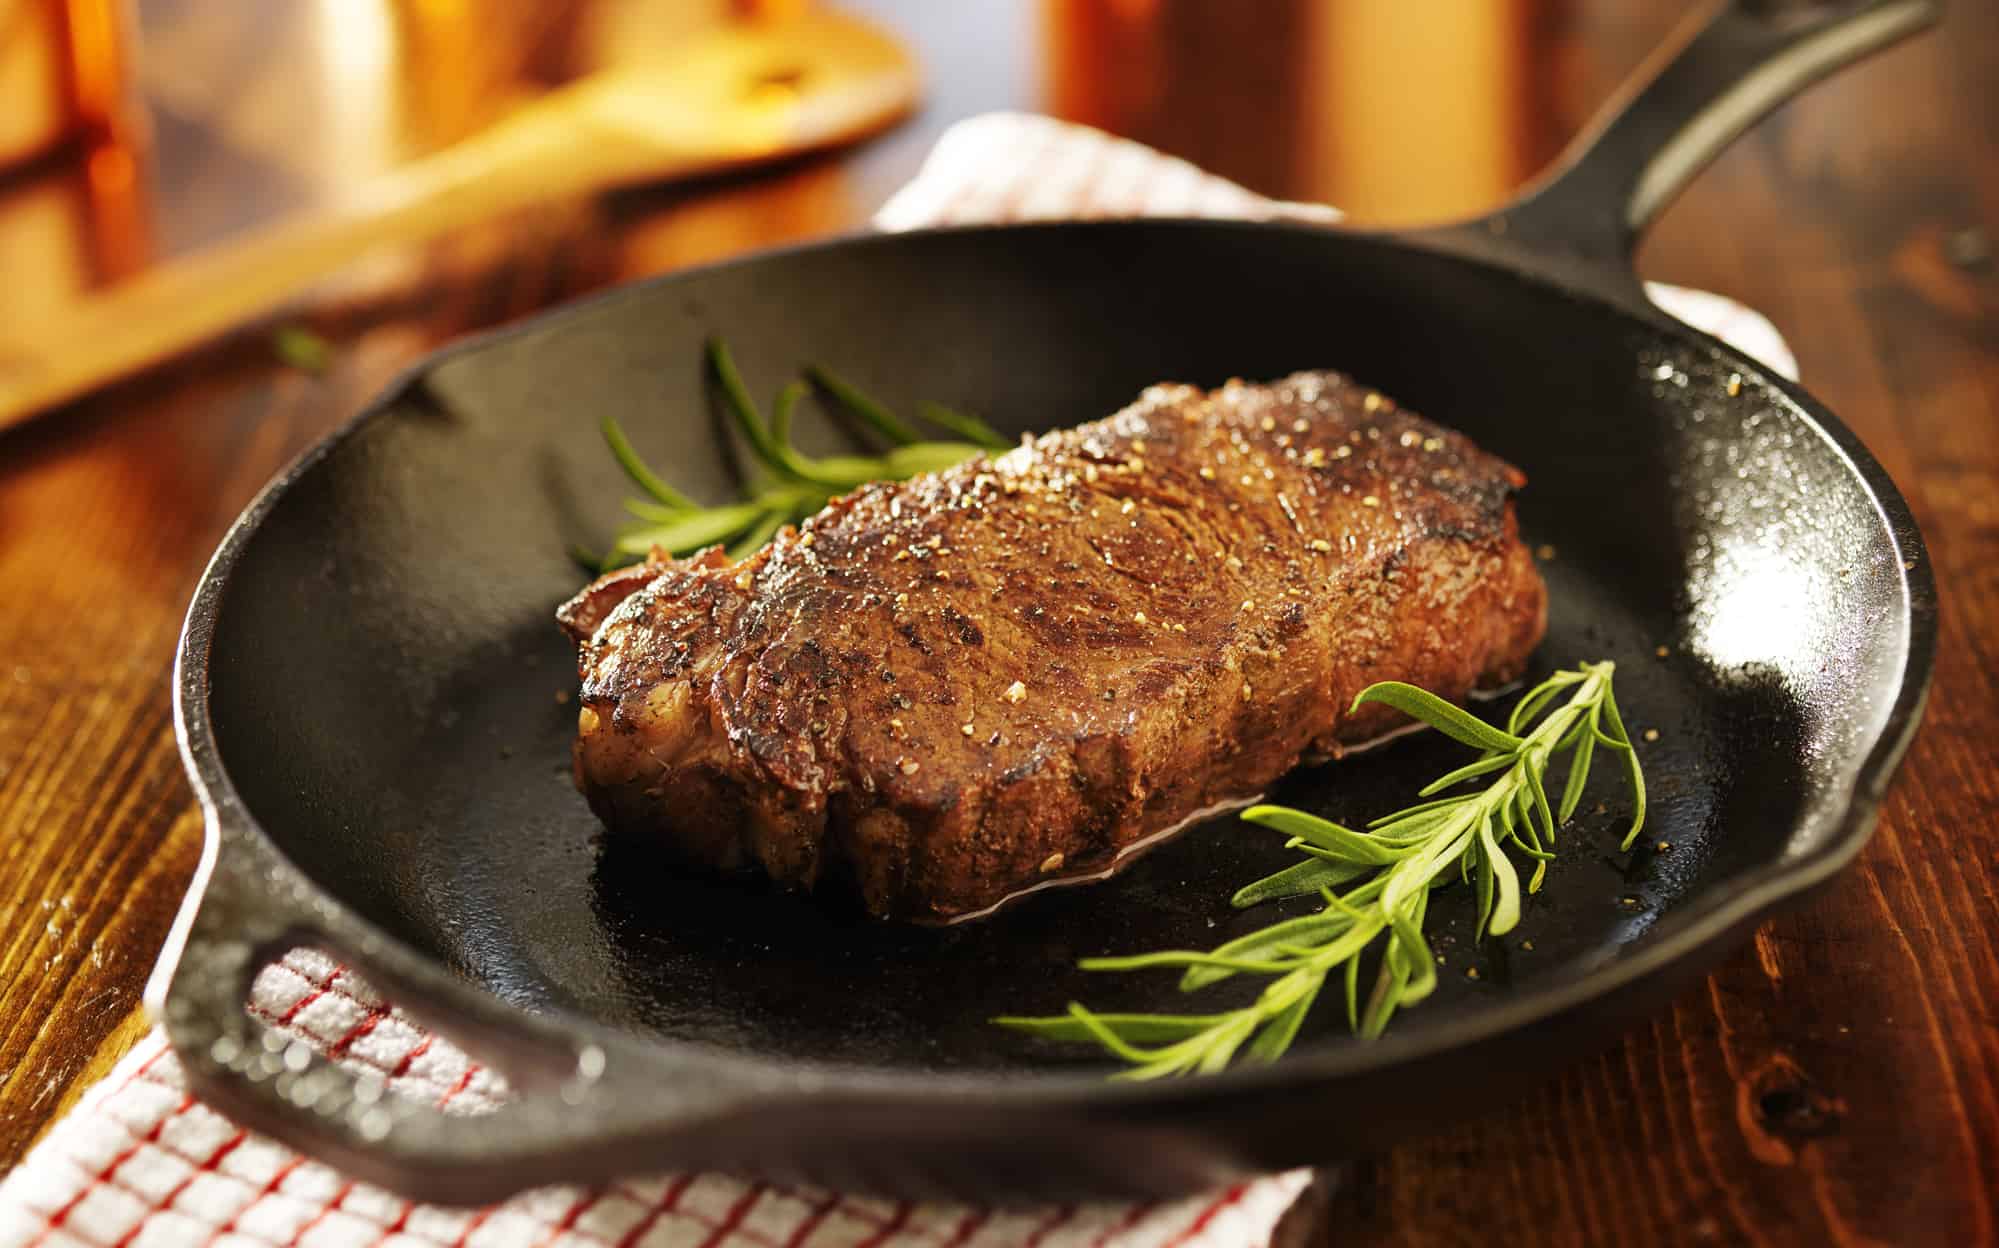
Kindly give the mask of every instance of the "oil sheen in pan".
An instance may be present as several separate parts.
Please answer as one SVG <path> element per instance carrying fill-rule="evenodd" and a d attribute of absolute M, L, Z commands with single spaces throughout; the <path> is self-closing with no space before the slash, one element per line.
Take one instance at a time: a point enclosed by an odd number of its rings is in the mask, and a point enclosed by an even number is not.
<path fill-rule="evenodd" d="M 1107 880 L 1150 849 L 1163 843 L 1189 828 L 1216 817 L 1246 808 L 1260 800 L 1263 795 L 1259 793 L 1247 797 L 1218 803 L 1197 811 L 1175 824 L 1125 846 L 1118 851 L 1109 864 L 1101 868 L 1062 875 L 1054 874 L 1007 894 L 984 908 L 940 920 L 916 920 L 924 926 L 951 926 L 987 918 L 1014 901 L 1045 890 Z"/>
<path fill-rule="evenodd" d="M 1050 876 L 1006 895 L 985 908 L 940 920 L 917 920 L 921 925 L 947 927 L 987 918 L 1018 899 L 1046 890 L 1107 880 L 1144 854 L 1197 824 L 1249 807 L 1262 800 L 1262 792 L 1205 807 L 1175 824 L 1121 848 L 1108 865 L 1097 869 Z M 1339 752 L 1315 760 L 1307 759 L 1305 765 L 1313 765 L 1370 751 L 1404 736 L 1425 730 L 1428 725 L 1413 721 L 1365 741 L 1339 748 Z M 1476 690 L 1471 696 L 1481 701 L 1496 698 L 1521 685 L 1519 681 L 1491 690 Z"/>

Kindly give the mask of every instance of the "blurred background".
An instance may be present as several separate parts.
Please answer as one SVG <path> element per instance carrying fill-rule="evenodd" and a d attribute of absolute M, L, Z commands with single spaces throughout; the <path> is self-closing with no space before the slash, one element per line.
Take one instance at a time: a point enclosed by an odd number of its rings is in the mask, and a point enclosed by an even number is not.
<path fill-rule="evenodd" d="M 532 147 L 483 205 L 439 226 L 317 266 L 330 280 L 271 284 L 292 299 L 274 315 L 209 317 L 244 329 L 220 338 L 177 319 L 204 348 L 125 384 L 124 396 L 181 403 L 267 384 L 280 364 L 329 377 L 328 411 L 351 407 L 426 348 L 603 286 L 761 247 L 858 229 L 911 176 L 950 123 L 993 110 L 1043 112 L 1141 140 L 1271 196 L 1335 204 L 1359 224 L 1411 224 L 1465 217 L 1495 205 L 1544 168 L 1610 94 L 1704 5 L 1650 0 L 979 0 L 0 0 L 0 430 L 22 362 L 55 359 L 102 372 L 112 338 L 142 337 L 215 290 L 215 271 L 84 327 L 75 317 L 87 298 L 138 274 L 159 286 L 190 275 L 187 259 L 279 227 L 341 218 L 403 193 L 417 170 L 555 99 L 562 88 L 634 73 L 685 86 L 719 33 L 745 54 L 806 22 L 865 21 L 923 84 L 913 112 L 862 142 L 695 180 L 628 179 L 616 193 L 534 193 L 573 184 L 582 154 Z M 1980 207 L 1923 160 L 1959 139 L 1948 112 L 1905 88 L 1912 81 L 1975 112 L 1998 9 L 1967 3 L 1947 8 L 1947 29 L 1844 74 L 1737 144 L 1649 234 L 1639 260 L 1644 275 L 1767 302 L 1751 275 L 1785 265 L 1799 298 L 1863 265 L 1951 316 L 1989 317 L 1991 245 Z M 677 108 L 695 129 L 751 131 L 824 77 L 788 75 L 777 67 L 714 105 Z M 99 396 L 65 412 L 88 417 L 121 404 L 96 375 L 66 393 Z M 325 425 L 325 415 L 285 433 L 285 446 Z"/>
<path fill-rule="evenodd" d="M 1607 91 L 1664 32 L 1674 5 L 1631 6 L 1612 0 L 1261 0 L 1027 0 L 966 5 L 917 0 L 855 0 L 840 8 L 877 20 L 911 52 L 926 82 L 922 112 L 853 159 L 815 162 L 759 184 L 545 207 L 486 241 L 516 252 L 531 238 L 563 242 L 565 289 L 669 267 L 759 244 L 853 227 L 912 173 L 947 122 L 995 107 L 1044 111 L 1148 142 L 1271 195 L 1339 204 L 1360 221 L 1403 222 L 1462 216 L 1495 202 L 1543 165 Z M 82 291 L 263 223 L 334 207 L 398 165 L 470 135 L 551 86 L 614 66 L 671 66 L 678 48 L 717 23 L 783 20 L 811 0 L 11 0 L 0 0 L 0 267 L 10 286 L 0 320 L 46 321 Z M 603 250 L 577 245 L 607 212 L 618 216 L 617 242 Z M 396 266 L 383 265 L 357 283 L 374 298 L 397 287 Z M 455 236 L 447 245 L 457 264 L 478 263 L 481 239 Z"/>

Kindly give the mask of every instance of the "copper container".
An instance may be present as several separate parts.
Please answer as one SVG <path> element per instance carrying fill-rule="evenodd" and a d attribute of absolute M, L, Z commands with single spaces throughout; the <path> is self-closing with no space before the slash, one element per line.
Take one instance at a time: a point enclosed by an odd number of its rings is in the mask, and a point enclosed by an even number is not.
<path fill-rule="evenodd" d="M 0 0 L 0 170 L 40 156 L 72 138 L 105 139 L 121 136 L 128 127 L 131 76 L 128 39 L 131 23 L 126 0 Z"/>
<path fill-rule="evenodd" d="M 1560 41 L 1570 0 L 1312 0 L 1041 0 L 1045 106 L 1053 113 L 1152 144 L 1266 194 L 1338 204 L 1359 221 L 1407 223 L 1467 216 L 1495 205 L 1550 158 L 1564 137 L 1553 93 L 1564 83 Z"/>

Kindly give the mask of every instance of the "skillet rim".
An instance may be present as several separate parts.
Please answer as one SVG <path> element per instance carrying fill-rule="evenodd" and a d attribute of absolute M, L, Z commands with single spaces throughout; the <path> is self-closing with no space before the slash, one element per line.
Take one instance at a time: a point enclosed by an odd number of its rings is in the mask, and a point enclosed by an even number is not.
<path fill-rule="evenodd" d="M 977 1098 L 993 1109 L 1193 1108 L 1241 1094 L 1358 1078 L 1466 1049 L 1611 997 L 1649 976 L 1692 961 L 1743 925 L 1766 917 L 1839 873 L 1871 839 L 1885 793 L 1919 726 L 1933 676 L 1938 624 L 1936 588 L 1926 544 L 1906 501 L 1883 466 L 1840 419 L 1796 383 L 1651 304 L 1634 278 L 1595 266 L 1582 267 L 1474 227 L 1427 231 L 1365 230 L 1294 221 L 1188 217 L 952 225 L 897 232 L 856 231 L 752 252 L 623 283 L 438 348 L 411 363 L 359 410 L 295 457 L 259 490 L 227 530 L 196 584 L 176 651 L 173 691 L 177 747 L 204 817 L 203 851 L 146 993 L 148 1002 L 161 1001 L 232 832 L 283 865 L 311 891 L 310 901 L 276 907 L 318 911 L 309 927 L 335 946 L 380 949 L 444 987 L 475 993 L 519 1022 L 621 1050 L 637 1047 L 687 1064 L 780 1076 L 736 1109 L 764 1109 L 840 1095 Z M 1861 763 L 1827 840 L 1795 859 L 1765 864 L 1735 879 L 1715 882 L 1683 926 L 1565 982 L 1546 985 L 1447 1024 L 1385 1035 L 1367 1043 L 1302 1050 L 1272 1065 L 1237 1067 L 1196 1079 L 1132 1083 L 1079 1071 L 933 1071 L 749 1054 L 708 1043 L 629 1034 L 566 1008 L 526 1011 L 357 913 L 284 852 L 251 813 L 227 774 L 209 712 L 210 657 L 231 574 L 265 520 L 302 476 L 393 407 L 447 360 L 488 348 L 690 277 L 726 272 L 833 249 L 894 245 L 906 239 L 1136 229 L 1280 233 L 1423 251 L 1601 306 L 1619 319 L 1703 348 L 1790 401 L 1861 482 L 1897 550 L 1908 642 L 1895 699 Z M 796 1078 L 810 1070 L 809 1089 Z"/>

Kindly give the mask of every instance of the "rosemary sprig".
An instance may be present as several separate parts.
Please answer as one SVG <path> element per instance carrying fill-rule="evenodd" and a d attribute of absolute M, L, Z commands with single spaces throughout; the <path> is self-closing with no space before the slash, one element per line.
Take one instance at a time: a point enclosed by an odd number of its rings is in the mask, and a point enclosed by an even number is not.
<path fill-rule="evenodd" d="M 1597 747 L 1622 755 L 1634 800 L 1634 817 L 1622 845 L 1628 850 L 1644 824 L 1645 792 L 1642 771 L 1612 694 L 1613 663 L 1605 661 L 1557 673 L 1519 699 L 1503 731 L 1412 685 L 1386 681 L 1366 688 L 1354 702 L 1387 704 L 1480 751 L 1477 759 L 1433 781 L 1418 794 L 1427 800 L 1353 830 L 1296 809 L 1264 805 L 1245 810 L 1242 819 L 1282 832 L 1303 860 L 1239 890 L 1231 901 L 1237 908 L 1313 893 L 1325 902 L 1316 913 L 1284 920 L 1205 952 L 1183 950 L 1082 960 L 1084 970 L 1121 971 L 1168 967 L 1181 970 L 1180 989 L 1191 992 L 1243 974 L 1270 979 L 1254 1001 L 1239 1009 L 1200 1015 L 1101 1014 L 1071 1002 L 1066 1014 L 1049 1017 L 1002 1017 L 995 1022 L 1053 1040 L 1094 1043 L 1130 1065 L 1121 1077 L 1143 1079 L 1220 1070 L 1236 1058 L 1272 1062 L 1287 1050 L 1330 977 L 1340 974 L 1349 1024 L 1365 1037 L 1378 1035 L 1398 1009 L 1422 1001 L 1437 985 L 1436 963 L 1422 932 L 1431 890 L 1458 878 L 1475 888 L 1478 938 L 1505 935 L 1520 919 L 1522 886 L 1508 847 L 1535 862 L 1524 891 L 1538 891 L 1560 827 L 1578 807 Z M 1386 939 L 1365 1003 L 1359 993 L 1362 955 Z M 1546 779 L 1551 763 L 1565 754 L 1570 767 L 1558 801 L 1550 802 Z M 1440 798 L 1440 792 L 1489 776 L 1483 788 Z"/>
<path fill-rule="evenodd" d="M 919 403 L 916 413 L 925 422 L 954 436 L 952 440 L 925 441 L 910 424 L 836 375 L 816 366 L 806 369 L 807 381 L 791 381 L 777 393 L 767 420 L 753 401 L 725 343 L 711 338 L 706 347 L 708 370 L 727 414 L 761 468 L 758 478 L 747 483 L 739 502 L 705 507 L 669 484 L 643 461 L 616 420 L 605 417 L 601 430 L 614 458 L 645 496 L 623 504 L 638 522 L 620 531 L 605 557 L 578 550 L 575 557 L 595 573 L 646 557 L 655 548 L 680 556 L 724 542 L 731 557 L 742 558 L 763 546 L 786 524 L 796 523 L 822 509 L 833 498 L 874 480 L 903 480 L 922 472 L 942 470 L 988 450 L 1006 450 L 1011 444 L 981 419 L 932 403 Z M 797 449 L 790 436 L 794 412 L 806 395 L 815 391 L 832 405 L 891 445 L 881 455 L 809 457 Z"/>

